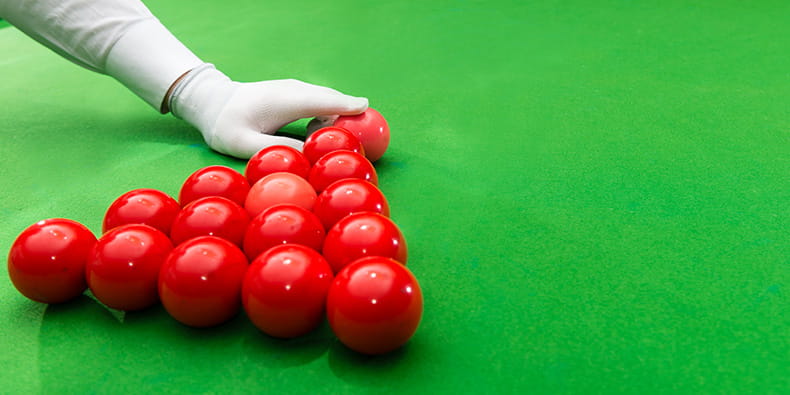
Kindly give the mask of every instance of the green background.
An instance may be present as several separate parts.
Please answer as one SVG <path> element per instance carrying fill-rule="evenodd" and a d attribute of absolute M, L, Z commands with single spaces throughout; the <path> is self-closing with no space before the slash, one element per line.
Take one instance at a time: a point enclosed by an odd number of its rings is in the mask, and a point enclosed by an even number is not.
<path fill-rule="evenodd" d="M 409 266 L 421 282 L 426 300 L 421 328 L 406 348 L 385 357 L 361 357 L 340 346 L 326 326 L 302 340 L 278 341 L 261 334 L 242 315 L 220 327 L 197 331 L 177 324 L 159 307 L 131 314 L 109 311 L 87 296 L 66 305 L 46 306 L 29 301 L 16 292 L 6 275 L 0 281 L 0 392 L 291 392 L 587 392 L 781 393 L 790 390 L 790 304 L 788 298 L 790 247 L 790 3 L 784 1 L 386 1 L 233 1 L 147 1 L 148 6 L 196 53 L 238 81 L 296 78 L 365 97 L 388 118 L 393 136 L 389 152 L 377 165 L 381 185 L 410 247 Z M 0 180 L 0 251 L 7 251 L 18 233 L 41 218 L 64 217 L 79 220 L 98 233 L 105 209 L 117 195 L 137 187 L 157 188 L 176 196 L 184 178 L 199 167 L 224 163 L 242 171 L 245 163 L 210 152 L 194 129 L 172 117 L 159 115 L 115 82 L 72 65 L 10 27 L 0 30 Z M 307 122 L 301 121 L 285 130 L 298 133 Z"/>

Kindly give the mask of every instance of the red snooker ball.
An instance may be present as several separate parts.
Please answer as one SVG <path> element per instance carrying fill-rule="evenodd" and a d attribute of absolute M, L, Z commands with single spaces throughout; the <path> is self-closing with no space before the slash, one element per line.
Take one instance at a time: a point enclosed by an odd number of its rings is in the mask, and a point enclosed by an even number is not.
<path fill-rule="evenodd" d="M 297 244 L 309 247 L 317 251 L 321 250 L 325 234 L 323 226 L 318 218 L 311 212 L 299 206 L 286 204 L 271 207 L 264 211 L 250 222 L 245 235 L 243 245 L 244 252 L 251 261 L 268 249 L 281 244 Z"/>
<path fill-rule="evenodd" d="M 218 196 L 210 196 L 195 200 L 184 207 L 175 218 L 171 230 L 170 237 L 175 245 L 195 237 L 207 235 L 220 237 L 240 246 L 250 220 L 246 210 L 236 203 L 226 198 Z"/>
<path fill-rule="evenodd" d="M 278 172 L 267 175 L 256 182 L 249 191 L 244 206 L 251 218 L 253 218 L 269 207 L 281 204 L 292 204 L 311 210 L 314 204 L 316 197 L 316 192 L 311 185 L 303 178 L 292 173 L 284 172 Z"/>
<path fill-rule="evenodd" d="M 96 299 L 111 308 L 128 311 L 143 309 L 153 305 L 158 301 L 157 282 L 160 268 L 173 247 L 172 243 L 164 233 L 150 226 L 138 224 L 129 224 L 114 228 L 99 238 L 90 253 L 86 266 L 86 281 Z"/>
<path fill-rule="evenodd" d="M 309 247 L 292 244 L 286 244 L 269 249 L 253 261 L 245 277 L 242 289 L 242 300 L 246 313 L 256 327 L 270 336 L 282 338 L 291 338 L 303 335 L 318 327 L 324 318 L 326 296 L 333 277 L 331 268 L 319 253 Z"/>
<path fill-rule="evenodd" d="M 214 236 L 201 236 L 187 241 L 174 248 L 162 266 L 159 276 L 158 289 L 163 306 L 172 317 L 183 324 L 194 327 L 206 327 L 218 325 L 230 319 L 238 313 L 241 305 L 241 285 L 249 264 L 242 251 L 230 241 Z"/>
<path fill-rule="evenodd" d="M 118 226 L 129 224 L 143 224 L 151 226 L 169 235 L 172 222 L 182 207 L 170 196 L 159 190 L 143 188 L 132 190 L 118 197 L 109 207 L 105 215 L 102 228 L 104 233 Z"/>
<path fill-rule="evenodd" d="M 342 128 L 330 126 L 322 128 L 311 134 L 305 141 L 303 148 L 304 155 L 308 160 L 311 165 L 313 164 L 324 155 L 337 150 L 346 150 L 356 152 L 364 155 L 364 149 L 361 142 L 354 134 L 347 130 Z"/>
<path fill-rule="evenodd" d="M 364 212 L 349 215 L 338 222 L 330 229 L 325 238 L 322 253 L 332 267 L 334 272 L 338 273 L 341 269 L 356 259 L 369 256 L 379 256 L 391 258 L 405 265 L 407 261 L 407 248 L 405 239 L 399 229 L 389 218 L 377 213 Z"/>
<path fill-rule="evenodd" d="M 361 353 L 375 355 L 390 352 L 402 346 L 413 336 L 421 320 L 423 309 L 423 299 L 421 289 L 415 277 L 406 267 L 391 259 L 382 257 L 366 257 L 352 263 L 339 272 L 330 287 L 327 298 L 327 317 L 331 328 L 340 341 L 349 348 Z"/>
<path fill-rule="evenodd" d="M 258 180 L 270 174 L 278 172 L 287 172 L 295 174 L 306 179 L 310 169 L 310 163 L 303 153 L 291 147 L 285 146 L 270 146 L 259 151 L 251 157 L 247 163 L 245 170 L 245 175 L 250 185 L 254 185 Z"/>
<path fill-rule="evenodd" d="M 313 211 L 327 230 L 344 217 L 357 212 L 373 212 L 389 216 L 389 206 L 383 193 L 374 184 L 358 179 L 344 179 L 333 183 L 318 195 Z"/>
<path fill-rule="evenodd" d="M 60 218 L 41 220 L 27 228 L 14 240 L 8 255 L 8 270 L 11 281 L 17 290 L 29 299 L 43 303 L 60 303 L 68 301 L 82 294 L 87 287 L 85 279 L 85 265 L 90 251 L 97 239 L 90 230 L 78 222 Z"/>
<path fill-rule="evenodd" d="M 308 180 L 315 190 L 319 193 L 331 184 L 342 179 L 352 178 L 361 179 L 373 183 L 375 186 L 378 182 L 378 178 L 374 166 L 361 154 L 349 151 L 335 151 L 322 156 L 312 167 L 309 175 Z"/>
<path fill-rule="evenodd" d="M 341 116 L 334 122 L 333 126 L 347 129 L 356 135 L 364 147 L 365 155 L 371 162 L 375 162 L 383 156 L 390 142 L 390 133 L 388 124 L 382 115 L 377 111 L 369 107 L 366 111 L 359 115 L 345 116 Z"/>
<path fill-rule="evenodd" d="M 180 189 L 179 198 L 179 202 L 182 207 L 195 200 L 203 197 L 212 196 L 221 196 L 229 199 L 240 205 L 243 205 L 250 187 L 250 185 L 242 174 L 232 168 L 225 166 L 209 166 L 200 169 L 191 174 L 185 181 Z"/>

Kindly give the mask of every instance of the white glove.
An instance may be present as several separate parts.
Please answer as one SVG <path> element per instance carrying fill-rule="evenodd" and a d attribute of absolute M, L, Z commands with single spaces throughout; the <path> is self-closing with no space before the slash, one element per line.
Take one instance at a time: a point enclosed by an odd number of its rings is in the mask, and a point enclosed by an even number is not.
<path fill-rule="evenodd" d="M 194 69 L 176 83 L 168 100 L 169 107 L 174 115 L 188 122 L 199 130 L 210 147 L 222 153 L 244 159 L 248 158 L 261 149 L 273 145 L 286 145 L 301 150 L 303 143 L 296 139 L 272 135 L 283 126 L 296 120 L 315 116 L 340 115 L 351 115 L 364 112 L 368 105 L 368 99 L 348 96 L 329 88 L 309 84 L 295 80 L 278 80 L 248 83 L 234 82 L 210 64 L 205 64 Z"/>

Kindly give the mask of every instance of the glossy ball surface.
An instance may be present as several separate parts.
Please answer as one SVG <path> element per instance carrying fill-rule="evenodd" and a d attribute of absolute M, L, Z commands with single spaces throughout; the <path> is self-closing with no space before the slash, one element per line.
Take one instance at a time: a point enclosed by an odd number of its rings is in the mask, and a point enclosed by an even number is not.
<path fill-rule="evenodd" d="M 241 305 L 240 293 L 242 282 L 248 266 L 248 262 L 242 251 L 232 243 L 224 239 L 212 236 L 201 236 L 180 244 L 170 253 L 160 271 L 158 289 L 163 306 L 172 317 L 183 324 L 194 327 L 206 327 L 218 325 L 228 320 L 237 314 Z"/>
<path fill-rule="evenodd" d="M 245 202 L 244 206 L 251 218 L 253 218 L 268 208 L 280 204 L 291 204 L 299 206 L 311 211 L 317 196 L 316 192 L 310 184 L 303 178 L 292 173 L 282 172 L 278 172 L 266 176 L 259 180 L 252 186 Z"/>
<path fill-rule="evenodd" d="M 19 292 L 29 299 L 43 303 L 63 303 L 81 295 L 87 287 L 85 280 L 85 265 L 90 251 L 97 239 L 90 230 L 83 225 L 73 220 L 58 218 L 53 218 L 40 221 L 28 227 L 20 233 L 11 246 L 8 257 L 8 272 L 12 283 Z"/>
<path fill-rule="evenodd" d="M 248 316 L 256 327 L 270 336 L 282 338 L 291 338 L 303 335 L 318 327 L 324 318 L 326 296 L 333 277 L 331 268 L 321 255 L 313 249 L 301 245 L 287 244 L 271 248 L 256 258 L 252 263 L 245 277 L 242 290 L 243 305 Z"/>
<path fill-rule="evenodd" d="M 357 212 L 374 212 L 389 217 L 390 210 L 386 199 L 382 192 L 374 185 L 366 181 L 355 179 L 344 179 L 333 183 L 318 195 L 313 211 L 327 230 L 344 217 Z"/>
<path fill-rule="evenodd" d="M 392 259 L 380 257 L 367 257 L 353 262 L 337 274 L 330 288 L 327 299 L 327 315 L 330 326 L 337 337 L 346 346 L 360 353 L 373 355 L 386 353 L 401 347 L 413 336 L 421 320 L 423 309 L 423 299 L 420 286 L 413 274 L 404 266 Z"/>
<path fill-rule="evenodd" d="M 129 191 L 118 197 L 109 207 L 105 215 L 102 228 L 102 234 L 118 226 L 129 224 L 143 224 L 151 226 L 169 235 L 172 222 L 182 207 L 172 197 L 161 191 L 153 189 L 142 188 Z"/>
<path fill-rule="evenodd" d="M 157 282 L 160 269 L 173 246 L 169 238 L 162 232 L 150 226 L 138 224 L 130 224 L 114 228 L 100 237 L 90 252 L 86 267 L 86 281 L 96 299 L 111 308 L 128 311 L 144 309 L 158 302 Z"/>
<path fill-rule="evenodd" d="M 235 202 L 240 205 L 243 205 L 250 187 L 250 185 L 242 174 L 229 167 L 216 165 L 202 168 L 191 174 L 183 183 L 179 195 L 179 202 L 182 207 L 199 198 L 211 196 L 219 196 L 227 198 Z"/>
<path fill-rule="evenodd" d="M 315 163 L 311 169 L 308 180 L 314 189 L 319 193 L 333 183 L 342 179 L 353 178 L 368 181 L 377 186 L 378 178 L 374 166 L 361 154 L 349 151 L 334 151 L 323 156 Z"/>
<path fill-rule="evenodd" d="M 407 261 L 407 249 L 406 242 L 399 228 L 388 218 L 380 214 L 364 212 L 349 215 L 334 225 L 326 235 L 322 252 L 335 273 L 353 261 L 363 257 L 372 256 L 379 256 L 391 258 L 405 265 Z"/>
<path fill-rule="evenodd" d="M 361 142 L 364 147 L 366 156 L 371 162 L 375 162 L 383 156 L 390 142 L 390 132 L 389 127 L 384 117 L 377 111 L 369 107 L 366 111 L 361 114 L 352 116 L 341 116 L 334 122 L 333 126 L 340 127 L 348 130 L 355 134 Z"/>
<path fill-rule="evenodd" d="M 236 203 L 226 198 L 217 196 L 210 196 L 195 200 L 184 207 L 174 219 L 170 235 L 173 243 L 177 245 L 189 239 L 200 236 L 215 236 L 220 237 L 240 246 L 250 220 L 246 210 Z"/>
<path fill-rule="evenodd" d="M 310 169 L 310 163 L 303 153 L 291 147 L 285 146 L 270 146 L 259 151 L 251 157 L 247 163 L 245 170 L 245 175 L 250 185 L 254 185 L 258 180 L 270 174 L 278 172 L 287 172 L 295 174 L 306 179 Z"/>
<path fill-rule="evenodd" d="M 340 150 L 346 150 L 358 153 L 364 155 L 364 149 L 362 144 L 356 136 L 351 132 L 342 128 L 332 126 L 322 128 L 309 135 L 305 141 L 303 148 L 304 155 L 311 165 L 318 161 L 323 155 Z"/>
<path fill-rule="evenodd" d="M 244 238 L 243 247 L 248 258 L 252 260 L 268 249 L 281 244 L 297 244 L 306 246 L 320 252 L 325 235 L 325 231 L 319 219 L 311 212 L 301 207 L 287 204 L 270 207 L 251 221 Z"/>

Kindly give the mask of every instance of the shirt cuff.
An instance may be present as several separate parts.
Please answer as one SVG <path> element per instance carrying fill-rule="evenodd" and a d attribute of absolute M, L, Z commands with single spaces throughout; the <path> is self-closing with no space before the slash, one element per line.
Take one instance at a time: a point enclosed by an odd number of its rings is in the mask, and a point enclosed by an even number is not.
<path fill-rule="evenodd" d="M 158 111 L 163 112 L 163 100 L 170 86 L 184 73 L 204 63 L 176 38 L 155 18 L 148 18 L 135 23 L 119 38 L 110 51 L 106 63 L 106 73 L 116 79 Z"/>

